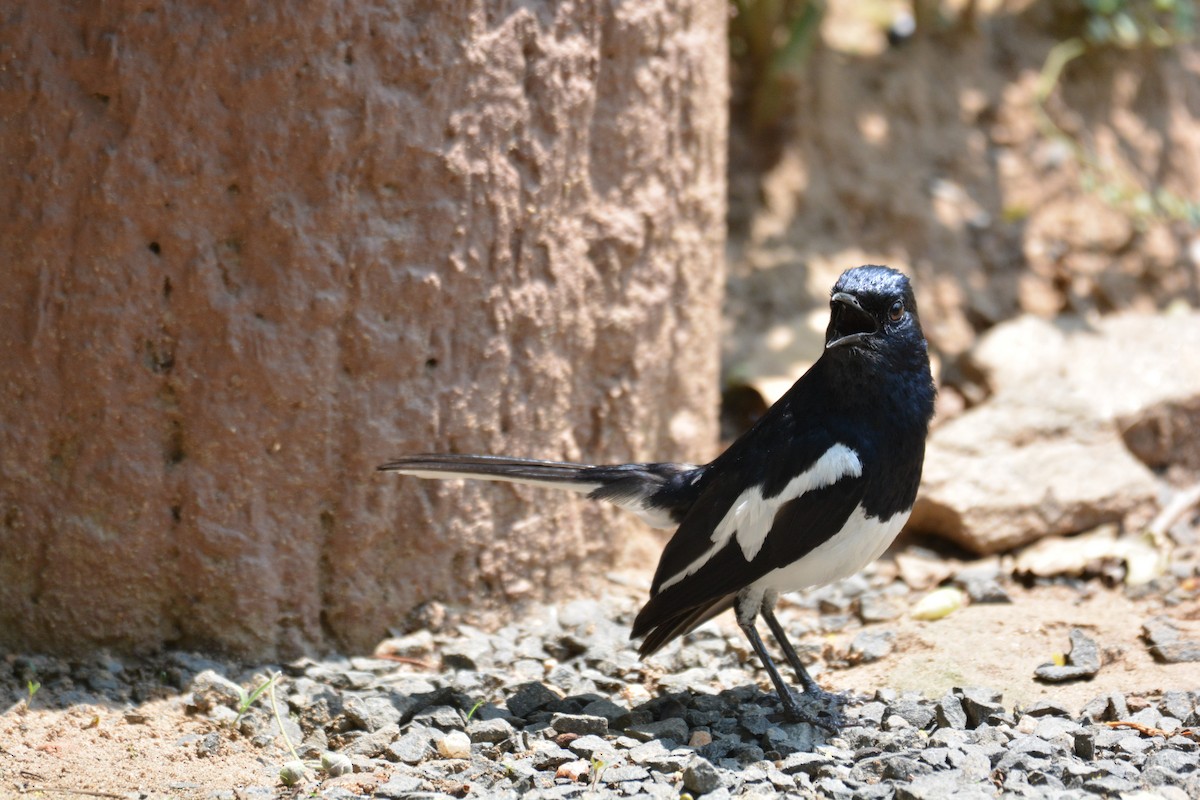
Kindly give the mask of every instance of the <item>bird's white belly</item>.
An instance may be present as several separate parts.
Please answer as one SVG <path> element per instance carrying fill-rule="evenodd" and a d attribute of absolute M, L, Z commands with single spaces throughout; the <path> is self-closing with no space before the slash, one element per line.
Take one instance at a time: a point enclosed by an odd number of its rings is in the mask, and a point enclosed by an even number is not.
<path fill-rule="evenodd" d="M 838 533 L 797 561 L 769 572 L 751 585 L 756 595 L 764 591 L 782 593 L 827 584 L 854 574 L 883 554 L 899 533 L 910 515 L 911 509 L 900 512 L 885 520 L 867 516 L 860 505 L 851 515 Z"/>

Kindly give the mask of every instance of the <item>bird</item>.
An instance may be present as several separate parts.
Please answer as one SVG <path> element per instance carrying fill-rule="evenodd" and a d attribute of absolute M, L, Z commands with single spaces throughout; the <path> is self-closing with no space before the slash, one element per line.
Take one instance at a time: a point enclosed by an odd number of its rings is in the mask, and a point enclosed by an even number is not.
<path fill-rule="evenodd" d="M 826 691 L 810 676 L 774 612 L 780 594 L 823 585 L 852 575 L 882 555 L 903 528 L 917 496 L 936 393 L 912 284 L 903 273 L 885 266 L 867 265 L 845 270 L 830 291 L 830 317 L 820 357 L 754 424 L 708 464 L 648 463 L 597 465 L 491 455 L 425 454 L 402 457 L 377 468 L 416 477 L 485 479 L 568 489 L 633 512 L 651 526 L 676 529 L 665 546 L 652 581 L 649 597 L 632 624 L 631 639 L 642 639 L 638 651 L 643 658 L 730 608 L 772 683 L 787 717 L 833 729 L 842 724 L 838 695 Z M 824 712 L 807 713 L 780 674 L 757 629 L 757 619 L 764 620 L 810 701 L 821 701 Z"/>

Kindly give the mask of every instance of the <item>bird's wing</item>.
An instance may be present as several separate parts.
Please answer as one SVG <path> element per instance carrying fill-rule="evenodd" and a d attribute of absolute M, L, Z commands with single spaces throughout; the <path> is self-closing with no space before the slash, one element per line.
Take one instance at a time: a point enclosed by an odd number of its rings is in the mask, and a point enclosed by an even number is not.
<path fill-rule="evenodd" d="M 718 470 L 665 549 L 652 588 L 652 597 L 635 620 L 634 637 L 644 635 L 659 627 L 677 628 L 680 620 L 715 604 L 726 605 L 729 597 L 772 571 L 801 559 L 840 531 L 862 500 L 866 485 L 859 453 L 822 431 L 815 431 L 766 458 L 760 475 L 748 477 L 746 470 Z M 660 646 L 686 630 L 678 630 L 656 643 Z"/>

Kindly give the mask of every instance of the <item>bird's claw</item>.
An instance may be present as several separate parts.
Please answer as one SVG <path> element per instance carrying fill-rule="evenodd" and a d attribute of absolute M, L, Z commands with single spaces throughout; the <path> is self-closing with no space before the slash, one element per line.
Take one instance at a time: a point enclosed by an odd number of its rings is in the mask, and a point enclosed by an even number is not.
<path fill-rule="evenodd" d="M 798 697 L 791 690 L 781 701 L 785 715 L 793 722 L 804 722 L 821 728 L 831 733 L 837 733 L 848 723 L 842 711 L 848 700 L 846 695 L 829 692 L 814 686 Z"/>

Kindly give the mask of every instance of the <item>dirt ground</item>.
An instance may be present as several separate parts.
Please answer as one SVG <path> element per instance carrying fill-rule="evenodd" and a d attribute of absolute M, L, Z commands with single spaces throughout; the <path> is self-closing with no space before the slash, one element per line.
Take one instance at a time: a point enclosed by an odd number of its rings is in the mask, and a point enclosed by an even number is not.
<path fill-rule="evenodd" d="M 913 61 L 889 52 L 878 21 L 840 16 L 801 91 L 805 108 L 788 143 L 765 158 L 754 159 L 736 130 L 732 158 L 730 320 L 737 333 L 726 355 L 736 364 L 767 339 L 775 322 L 792 320 L 828 291 L 829 275 L 854 264 L 877 260 L 910 270 L 929 284 L 931 339 L 951 359 L 989 325 L 1021 311 L 1105 310 L 1125 306 L 1162 308 L 1174 298 L 1192 299 L 1199 281 L 1187 268 L 1189 243 L 1200 241 L 1193 227 L 1165 217 L 1139 216 L 1128 204 L 1106 203 L 1086 187 L 1082 167 L 1044 136 L 1035 119 L 1034 84 L 1054 34 L 1013 39 L 1030 4 L 1017 4 L 1003 24 L 919 51 Z M 1090 699 L 1109 692 L 1148 696 L 1200 686 L 1196 664 L 1156 664 L 1140 638 L 1142 622 L 1163 610 L 1161 596 L 1137 598 L 1098 585 L 1086 596 L 1067 586 L 1011 587 L 1012 605 L 973 605 L 933 623 L 901 618 L 875 627 L 896 632 L 896 649 L 878 662 L 824 672 L 820 679 L 831 688 L 864 693 L 881 686 L 939 696 L 954 686 L 982 685 L 1002 690 L 1006 706 L 1050 697 L 1076 712 Z M 197 746 L 214 724 L 185 712 L 183 696 L 175 695 L 128 708 L 78 706 L 61 710 L 18 704 L 0 714 L 0 796 L 201 798 L 218 789 L 275 785 L 285 754 L 222 733 L 211 748 Z M 1196 53 L 1191 47 L 1171 56 L 1136 55 L 1149 76 L 1144 86 L 1129 85 L 1129 65 L 1102 58 L 1093 74 L 1072 73 L 1058 117 L 1137 176 L 1165 176 L 1173 192 L 1200 185 L 1200 146 L 1172 154 L 1175 147 L 1200 142 L 1192 111 L 1197 87 L 1180 88 L 1179 75 L 1196 69 Z M 1033 668 L 1065 649 L 1071 627 L 1080 627 L 1100 644 L 1106 665 L 1093 680 L 1053 686 L 1033 682 Z M 1200 620 L 1200 601 L 1169 609 L 1177 619 Z M 945 85 L 929 85 L 931 73 L 944 77 Z M 980 228 L 984 215 L 1000 223 Z M 739 171 L 740 158 L 758 163 Z"/>
<path fill-rule="evenodd" d="M 1068 586 L 1045 586 L 1029 589 L 1011 586 L 1012 604 L 968 606 L 938 621 L 919 621 L 907 617 L 826 636 L 831 649 L 844 651 L 847 641 L 860 630 L 886 630 L 895 633 L 895 650 L 879 661 L 820 672 L 820 681 L 828 688 L 867 696 L 880 686 L 939 698 L 955 686 L 983 686 L 1003 691 L 1005 706 L 1028 705 L 1040 699 L 1052 700 L 1076 714 L 1092 698 L 1120 691 L 1135 704 L 1138 697 L 1156 698 L 1168 690 L 1196 690 L 1196 664 L 1162 664 L 1153 660 L 1140 636 L 1143 621 L 1164 611 L 1161 597 L 1153 594 L 1133 601 L 1121 590 L 1090 587 L 1085 593 Z M 30 709 L 21 702 L 0 716 L 0 796 L 78 796 L 164 798 L 204 798 L 216 791 L 268 786 L 287 793 L 278 783 L 278 770 L 290 757 L 279 747 L 260 748 L 202 717 L 186 713 L 188 694 L 178 694 L 125 708 L 85 706 L 46 710 L 36 697 Z M 1094 679 L 1054 685 L 1033 681 L 1033 669 L 1068 648 L 1068 631 L 1079 626 L 1100 645 L 1105 665 Z M 1199 598 L 1169 610 L 1172 618 L 1200 620 Z M 811 612 L 785 606 L 780 615 L 785 622 Z M 732 641 L 741 637 L 730 619 L 720 621 Z M 342 780 L 349 789 L 354 776 L 324 782 L 327 787 Z M 759 683 L 768 691 L 770 686 L 759 671 Z M 815 634 L 797 641 L 811 644 Z M 238 792 L 230 797 L 255 796 Z"/>

